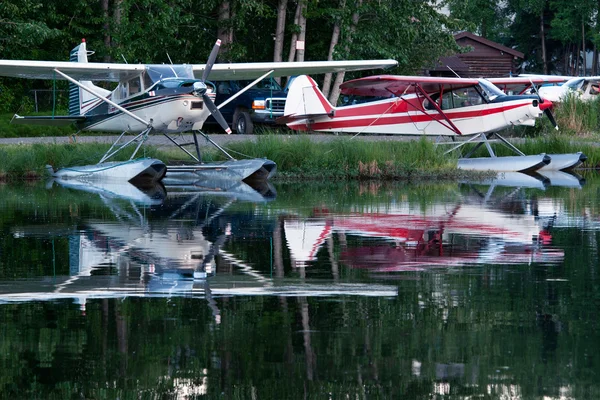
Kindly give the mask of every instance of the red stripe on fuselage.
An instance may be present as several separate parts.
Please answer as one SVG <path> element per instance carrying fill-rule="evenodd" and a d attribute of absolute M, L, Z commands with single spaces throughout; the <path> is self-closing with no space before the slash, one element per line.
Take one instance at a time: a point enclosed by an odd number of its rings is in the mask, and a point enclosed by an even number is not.
<path fill-rule="evenodd" d="M 390 106 L 390 102 L 387 102 L 374 105 L 364 105 L 350 106 L 336 109 L 336 114 L 334 118 L 329 118 L 325 121 L 315 121 L 310 124 L 311 130 L 333 129 L 340 128 L 373 126 L 397 124 L 414 123 L 434 121 L 443 121 L 447 119 L 454 120 L 481 117 L 502 113 L 506 111 L 529 106 L 531 101 L 527 100 L 526 102 L 506 106 L 502 106 L 491 108 L 481 108 L 479 105 L 477 110 L 467 110 L 475 107 L 467 107 L 459 109 L 448 110 L 444 112 L 445 116 L 435 111 L 429 113 L 419 112 L 415 114 L 408 114 L 406 111 L 402 112 L 385 112 Z M 294 129 L 305 130 L 305 126 L 294 125 Z M 351 117 L 364 117 L 354 119 L 338 120 L 341 118 L 349 118 Z M 344 113 L 339 112 L 345 108 L 352 108 Z"/>

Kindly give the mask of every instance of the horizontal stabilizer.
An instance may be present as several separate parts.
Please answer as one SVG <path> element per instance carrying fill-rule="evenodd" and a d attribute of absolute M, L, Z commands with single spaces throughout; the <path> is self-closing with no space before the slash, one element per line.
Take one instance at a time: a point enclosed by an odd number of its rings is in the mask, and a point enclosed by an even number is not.
<path fill-rule="evenodd" d="M 20 116 L 16 114 L 12 117 L 11 123 L 16 124 L 44 125 L 47 126 L 65 126 L 77 122 L 82 122 L 87 118 L 84 116 L 76 116 L 78 115 L 70 116 Z"/>
<path fill-rule="evenodd" d="M 331 117 L 335 116 L 334 115 L 333 109 L 331 112 L 327 113 L 301 114 L 303 115 L 289 115 L 280 117 L 276 119 L 276 123 L 279 124 L 286 124 L 290 122 L 295 121 L 314 118 L 327 116 Z"/>

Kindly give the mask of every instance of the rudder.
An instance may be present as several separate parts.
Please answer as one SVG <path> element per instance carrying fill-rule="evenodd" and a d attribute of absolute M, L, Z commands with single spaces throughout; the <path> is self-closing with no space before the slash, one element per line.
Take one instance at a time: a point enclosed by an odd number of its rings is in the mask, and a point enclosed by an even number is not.
<path fill-rule="evenodd" d="M 88 112 L 91 104 L 98 98 L 93 95 L 85 91 L 78 86 L 70 82 L 69 87 L 69 115 L 82 115 L 86 112 L 82 109 L 86 107 Z M 70 62 L 87 63 L 88 61 L 88 54 L 94 54 L 87 51 L 85 39 L 81 39 L 83 41 L 70 52 Z M 90 81 L 80 81 L 81 84 L 88 87 L 105 96 L 110 95 L 110 91 L 96 86 Z"/>
<path fill-rule="evenodd" d="M 310 76 L 302 75 L 295 78 L 290 86 L 286 101 L 284 112 L 284 117 L 298 117 L 306 115 L 320 115 L 329 114 L 335 109 L 319 89 L 317 84 Z"/>

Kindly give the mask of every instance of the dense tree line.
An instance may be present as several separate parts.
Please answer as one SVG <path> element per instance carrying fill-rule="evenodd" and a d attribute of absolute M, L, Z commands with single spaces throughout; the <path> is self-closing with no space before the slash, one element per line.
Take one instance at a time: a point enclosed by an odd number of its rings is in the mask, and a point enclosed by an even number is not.
<path fill-rule="evenodd" d="M 396 72 L 415 73 L 425 64 L 432 64 L 439 56 L 457 51 L 451 33 L 463 28 L 460 22 L 438 12 L 433 4 L 425 1 L 367 0 L 173 0 L 100 0 L 96 1 L 68 0 L 53 2 L 38 0 L 17 0 L 0 4 L 0 59 L 66 60 L 69 52 L 83 37 L 94 52 L 93 61 L 139 63 L 204 63 L 216 38 L 224 41 L 218 62 L 300 61 L 307 60 L 392 58 L 399 61 L 400 66 Z M 32 88 L 52 88 L 52 82 L 18 81 L 5 79 L 1 81 L 0 109 L 13 112 L 22 102 L 23 94 Z M 304 48 L 296 48 L 297 41 L 304 41 Z"/>
<path fill-rule="evenodd" d="M 218 62 L 286 61 L 391 58 L 398 60 L 399 66 L 393 73 L 413 74 L 433 64 L 439 57 L 459 51 L 451 35 L 462 30 L 468 30 L 526 53 L 525 64 L 529 72 L 545 72 L 578 73 L 585 60 L 584 48 L 593 52 L 594 72 L 597 68 L 597 45 L 600 41 L 600 31 L 598 24 L 600 0 L 506 0 L 436 0 L 423 1 L 407 0 L 100 0 L 95 1 L 69 0 L 50 2 L 39 0 L 14 0 L 0 4 L 0 59 L 67 60 L 68 52 L 85 37 L 89 48 L 95 51 L 92 61 L 140 63 L 204 63 L 216 38 L 224 42 Z M 0 111 L 15 111 L 23 102 L 23 95 L 33 88 L 53 88 L 53 82 L 2 79 L 0 83 Z M 336 84 L 344 80 L 344 74 L 323 78 L 323 90 L 333 98 L 337 97 Z M 58 88 L 65 87 L 65 82 L 59 82 Z"/>
<path fill-rule="evenodd" d="M 600 0 L 505 0 L 501 1 L 489 0 L 441 0 L 455 18 L 468 22 L 472 32 L 521 51 L 526 55 L 523 67 L 527 72 L 544 73 L 557 73 L 567 75 L 597 75 L 599 67 L 598 62 L 598 50 L 600 43 Z"/>

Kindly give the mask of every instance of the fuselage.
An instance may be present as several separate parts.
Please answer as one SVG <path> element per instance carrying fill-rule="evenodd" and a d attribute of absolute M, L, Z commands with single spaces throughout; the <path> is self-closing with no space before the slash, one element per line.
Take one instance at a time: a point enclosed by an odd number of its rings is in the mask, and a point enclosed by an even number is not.
<path fill-rule="evenodd" d="M 80 86 L 75 88 L 71 93 L 70 113 L 85 116 L 85 120 L 79 123 L 79 129 L 92 131 L 141 132 L 151 126 L 157 132 L 182 132 L 201 129 L 204 122 L 210 114 L 203 98 L 205 94 L 214 102 L 216 94 L 213 85 L 195 78 L 190 65 L 148 65 L 141 72 L 121 79 L 116 88 L 110 91 L 95 85 L 90 81 L 80 81 Z M 138 117 L 139 120 L 124 112 L 122 108 Z"/>
<path fill-rule="evenodd" d="M 151 122 L 154 130 L 169 132 L 182 132 L 200 129 L 211 112 L 206 108 L 202 99 L 191 94 L 176 94 L 157 96 L 152 91 L 148 91 L 116 103 L 144 120 Z M 147 128 L 147 126 L 118 109 L 99 99 L 91 102 L 85 110 L 86 121 L 81 123 L 80 129 L 95 131 L 140 132 Z M 209 97 L 214 100 L 214 94 L 209 92 Z M 111 101 L 113 96 L 108 97 Z"/>
<path fill-rule="evenodd" d="M 421 77 L 387 76 L 377 76 L 354 80 L 342 85 L 342 92 L 345 96 L 345 105 L 333 107 L 324 96 L 313 79 L 305 75 L 295 79 L 289 90 L 284 117 L 288 127 L 297 130 L 329 132 L 366 133 L 417 135 L 470 135 L 497 131 L 513 125 L 534 125 L 535 119 L 540 117 L 545 109 L 553 104 L 535 95 L 507 95 L 486 79 L 457 79 Z"/>
<path fill-rule="evenodd" d="M 483 102 L 469 106 L 467 102 L 452 108 L 441 106 L 442 113 L 430 105 L 428 100 L 414 94 L 400 98 L 396 97 L 365 103 L 336 107 L 332 116 L 321 116 L 302 119 L 288 123 L 289 128 L 300 130 L 308 130 L 329 132 L 370 133 L 417 135 L 469 135 L 500 130 L 512 125 L 533 125 L 535 119 L 543 113 L 537 96 L 507 96 L 499 97 L 487 103 Z"/>

